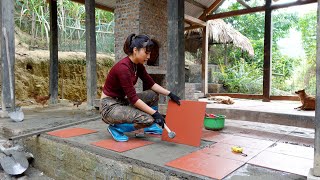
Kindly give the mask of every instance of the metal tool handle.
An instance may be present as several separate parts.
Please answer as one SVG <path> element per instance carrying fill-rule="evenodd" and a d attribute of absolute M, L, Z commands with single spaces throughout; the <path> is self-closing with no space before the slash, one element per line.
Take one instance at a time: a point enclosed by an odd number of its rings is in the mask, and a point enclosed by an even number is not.
<path fill-rule="evenodd" d="M 12 79 L 11 64 L 9 50 L 8 37 L 7 32 L 5 27 L 2 28 L 5 40 L 6 51 L 7 61 L 8 68 L 9 74 L 9 79 L 10 93 L 12 105 L 12 111 L 15 111 L 15 103 L 14 99 L 13 84 Z"/>
<path fill-rule="evenodd" d="M 165 130 L 166 129 L 169 134 L 171 131 L 165 123 L 164 126 Z"/>

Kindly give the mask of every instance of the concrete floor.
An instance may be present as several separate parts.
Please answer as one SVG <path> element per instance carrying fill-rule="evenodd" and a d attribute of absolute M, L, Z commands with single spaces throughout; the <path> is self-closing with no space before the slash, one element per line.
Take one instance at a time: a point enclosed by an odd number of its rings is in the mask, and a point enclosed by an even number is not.
<path fill-rule="evenodd" d="M 232 116 L 233 120 L 227 119 L 225 127 L 220 133 L 236 136 L 254 138 L 304 147 L 313 148 L 314 134 L 314 129 L 304 128 L 304 123 L 310 123 L 314 117 L 314 111 L 297 111 L 292 108 L 299 106 L 299 102 L 275 101 L 268 103 L 252 100 L 236 100 L 234 105 L 214 104 L 207 104 L 207 112 L 212 113 L 216 113 L 222 110 L 227 114 L 227 118 Z M 101 140 L 111 138 L 110 134 L 106 131 L 107 125 L 100 120 L 97 120 L 80 124 L 72 127 L 81 127 L 96 130 L 99 132 L 86 135 L 63 139 L 45 134 L 40 136 L 54 141 L 72 146 L 106 157 L 112 157 L 125 161 L 129 158 L 134 161 L 140 162 L 141 166 L 148 168 L 156 168 L 168 169 L 192 178 L 208 179 L 208 177 L 166 166 L 164 165 L 168 162 L 215 144 L 215 141 L 201 140 L 201 147 L 195 147 L 184 145 L 165 142 L 156 137 L 147 137 L 146 139 L 155 143 L 150 145 L 120 153 L 90 145 L 90 143 Z M 41 130 L 97 116 L 99 116 L 98 111 L 86 111 L 85 103 L 78 108 L 69 105 L 45 107 L 29 107 L 23 109 L 26 118 L 23 122 L 17 123 L 13 122 L 9 119 L 1 119 L 0 124 L 1 128 L 0 133 L 7 138 L 29 132 Z M 259 167 L 255 165 L 245 164 L 224 178 L 226 179 L 246 179 L 250 178 L 257 179 L 258 176 L 261 179 L 306 179 L 305 175 L 298 175 L 282 171 L 272 170 L 269 168 Z M 271 124 L 261 123 L 264 117 L 260 114 L 266 114 L 270 118 L 282 116 L 276 120 L 277 124 Z M 253 120 L 243 121 L 243 115 L 250 119 L 248 112 L 255 113 L 256 122 Z M 128 135 L 131 138 L 135 138 L 133 132 Z M 163 106 L 161 112 L 166 112 Z M 300 126 L 291 126 L 299 123 Z M 284 119 L 285 124 L 280 121 Z M 241 116 L 238 111 L 241 111 Z M 283 118 L 286 115 L 287 119 Z"/>

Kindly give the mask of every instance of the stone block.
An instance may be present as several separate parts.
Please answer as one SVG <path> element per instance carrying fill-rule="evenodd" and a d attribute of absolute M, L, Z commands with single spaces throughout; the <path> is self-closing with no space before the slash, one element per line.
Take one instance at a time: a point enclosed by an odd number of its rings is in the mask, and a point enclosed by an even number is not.
<path fill-rule="evenodd" d="M 222 93 L 224 91 L 223 86 L 223 84 L 220 84 L 208 83 L 208 93 Z"/>

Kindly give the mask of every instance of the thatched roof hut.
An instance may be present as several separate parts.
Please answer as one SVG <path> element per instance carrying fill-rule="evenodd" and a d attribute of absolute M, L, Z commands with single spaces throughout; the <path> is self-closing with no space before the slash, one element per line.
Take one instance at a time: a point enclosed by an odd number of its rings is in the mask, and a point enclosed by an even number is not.
<path fill-rule="evenodd" d="M 214 19 L 216 20 L 211 20 L 207 21 L 207 28 L 209 31 L 209 44 L 219 43 L 224 44 L 228 44 L 232 43 L 235 46 L 242 49 L 244 51 L 248 52 L 250 56 L 254 56 L 254 51 L 251 43 L 248 38 L 243 35 L 238 31 L 234 29 L 231 25 L 226 24 L 222 19 Z M 194 52 L 199 48 L 201 48 L 202 40 L 202 29 L 195 29 L 191 30 L 185 31 L 185 37 L 186 43 L 185 41 L 186 49 L 187 51 Z"/>

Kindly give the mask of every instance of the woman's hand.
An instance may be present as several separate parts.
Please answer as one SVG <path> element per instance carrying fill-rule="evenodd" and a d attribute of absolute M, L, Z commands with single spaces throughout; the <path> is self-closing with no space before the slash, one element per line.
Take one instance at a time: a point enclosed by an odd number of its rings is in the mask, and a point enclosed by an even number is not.
<path fill-rule="evenodd" d="M 154 118 L 154 122 L 156 123 L 163 128 L 164 128 L 165 120 L 163 116 L 157 111 L 151 116 Z"/>
<path fill-rule="evenodd" d="M 176 95 L 171 92 L 168 94 L 168 95 L 172 101 L 173 101 L 179 105 L 181 104 L 180 101 L 181 99 Z"/>

